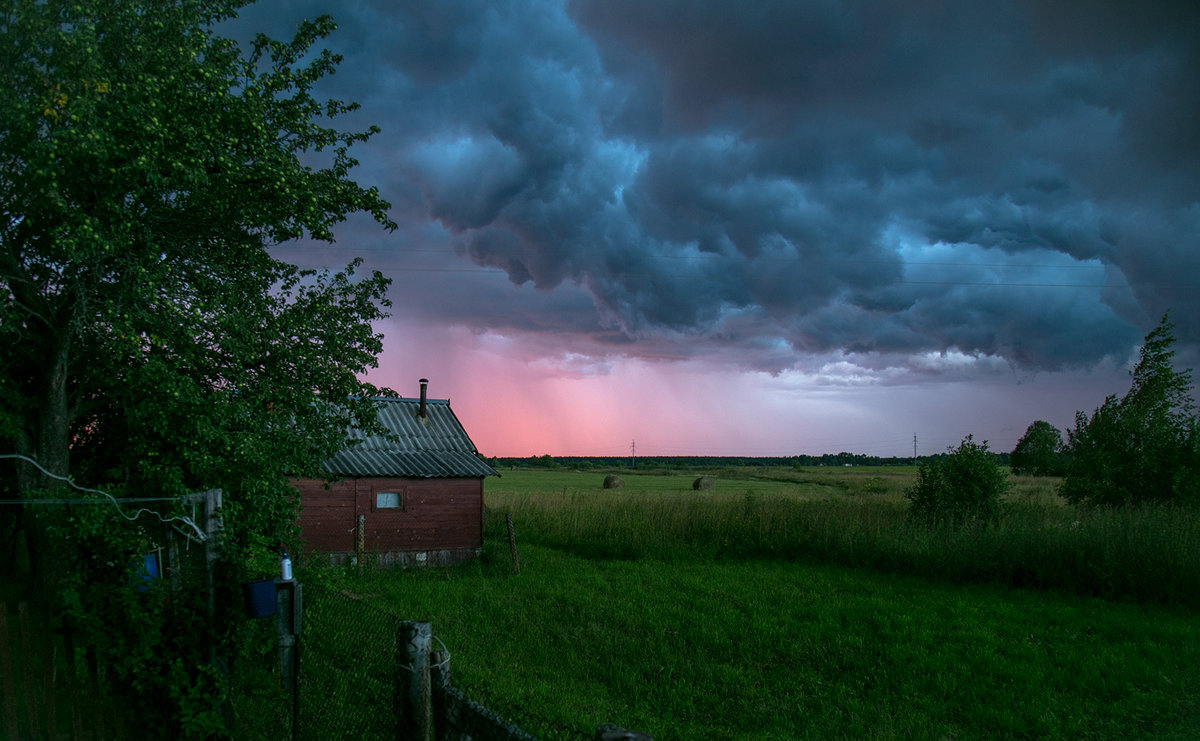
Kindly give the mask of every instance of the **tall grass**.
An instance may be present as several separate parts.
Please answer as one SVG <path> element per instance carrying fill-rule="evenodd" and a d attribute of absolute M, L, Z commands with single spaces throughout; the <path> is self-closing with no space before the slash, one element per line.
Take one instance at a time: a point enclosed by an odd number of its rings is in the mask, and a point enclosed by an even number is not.
<path fill-rule="evenodd" d="M 868 477 L 840 489 L 830 481 L 820 484 L 836 491 L 819 497 L 801 486 L 812 481 L 797 477 L 795 490 L 760 494 L 749 481 L 725 485 L 740 491 L 718 493 L 632 490 L 490 491 L 487 496 L 489 532 L 500 535 L 504 514 L 513 514 L 523 538 L 589 558 L 682 560 L 779 559 L 842 564 L 958 581 L 998 583 L 1123 599 L 1200 607 L 1200 514 L 1195 509 L 1155 506 L 1098 510 L 1070 508 L 1059 502 L 1046 482 L 1020 480 L 997 521 L 964 527 L 930 526 L 908 518 L 902 483 Z"/>

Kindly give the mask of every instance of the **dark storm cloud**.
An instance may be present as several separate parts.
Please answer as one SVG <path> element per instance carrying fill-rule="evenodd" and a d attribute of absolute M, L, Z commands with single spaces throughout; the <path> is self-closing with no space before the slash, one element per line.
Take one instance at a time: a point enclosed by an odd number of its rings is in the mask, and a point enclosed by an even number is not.
<path fill-rule="evenodd" d="M 887 7 L 875 2 L 748 3 L 626 0 L 382 1 L 341 5 L 332 46 L 347 58 L 326 92 L 364 103 L 363 119 L 385 128 L 360 154 L 364 173 L 394 202 L 397 218 L 414 225 L 434 220 L 457 253 L 542 292 L 470 288 L 471 275 L 460 276 L 464 298 L 447 317 L 481 328 L 575 332 L 600 346 L 619 341 L 621 352 L 673 355 L 734 352 L 742 364 L 773 371 L 803 363 L 804 354 L 842 353 L 893 358 L 956 350 L 1035 370 L 1087 366 L 1107 356 L 1121 357 L 1168 308 L 1186 342 L 1200 336 L 1200 84 L 1200 7 L 1193 3 L 914 2 Z M 322 4 L 264 3 L 247 11 L 243 23 L 275 25 L 321 11 Z M 549 291 L 568 295 L 571 309 L 531 322 L 554 303 L 534 296 Z M 438 292 L 424 307 L 446 304 L 445 291 L 425 283 L 412 293 Z M 580 311 L 581 291 L 591 295 L 591 311 Z"/>

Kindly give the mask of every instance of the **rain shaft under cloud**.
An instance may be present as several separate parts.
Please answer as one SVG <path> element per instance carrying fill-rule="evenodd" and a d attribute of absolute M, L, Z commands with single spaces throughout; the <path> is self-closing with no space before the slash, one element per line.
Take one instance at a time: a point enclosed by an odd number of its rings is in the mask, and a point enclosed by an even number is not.
<path fill-rule="evenodd" d="M 1107 359 L 1119 362 L 1167 309 L 1186 347 L 1200 338 L 1200 100 L 1200 7 L 1193 3 L 1088 3 L 988 2 L 883 4 L 871 2 L 752 3 L 610 0 L 454 0 L 446 2 L 264 3 L 239 21 L 285 35 L 290 20 L 332 9 L 341 29 L 329 41 L 346 59 L 327 93 L 358 102 L 384 133 L 362 148 L 363 173 L 394 203 L 400 237 L 339 235 L 387 269 L 472 264 L 500 270 L 523 290 L 498 286 L 487 271 L 457 275 L 453 296 L 428 280 L 399 300 L 406 310 L 498 333 L 548 332 L 582 354 L 712 359 L 773 373 L 848 361 L 860 369 L 907 368 L 913 377 L 931 374 L 930 356 L 953 356 L 1030 371 L 1091 367 Z"/>

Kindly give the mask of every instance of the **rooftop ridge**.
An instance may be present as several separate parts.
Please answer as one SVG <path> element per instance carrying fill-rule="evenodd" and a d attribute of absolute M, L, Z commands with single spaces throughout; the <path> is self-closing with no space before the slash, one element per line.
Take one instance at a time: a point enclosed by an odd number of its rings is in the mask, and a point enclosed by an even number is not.
<path fill-rule="evenodd" d="M 416 397 L 393 397 L 374 396 L 365 398 L 370 401 L 391 402 L 402 402 L 419 403 L 420 399 Z M 442 404 L 449 405 L 450 399 L 439 399 L 427 398 L 426 401 L 429 404 Z"/>

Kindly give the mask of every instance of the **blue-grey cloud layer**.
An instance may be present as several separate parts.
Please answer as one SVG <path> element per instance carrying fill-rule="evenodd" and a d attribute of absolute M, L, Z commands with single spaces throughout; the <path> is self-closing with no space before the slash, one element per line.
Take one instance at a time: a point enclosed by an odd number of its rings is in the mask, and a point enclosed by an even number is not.
<path fill-rule="evenodd" d="M 471 292 L 471 274 L 452 275 L 410 305 L 482 328 L 555 331 L 634 354 L 737 352 L 745 365 L 779 371 L 808 355 L 842 351 L 869 361 L 949 350 L 997 356 L 1028 370 L 1079 367 L 1124 354 L 1168 308 L 1185 343 L 1200 340 L 1200 12 L 1197 3 L 875 2 L 734 3 L 685 0 L 469 0 L 282 3 L 263 1 L 242 19 L 277 33 L 300 17 L 331 11 L 341 27 L 329 43 L 346 58 L 326 92 L 363 103 L 363 119 L 385 130 L 360 152 L 364 173 L 392 200 L 404 234 L 439 224 L 447 244 L 479 265 L 503 269 L 511 281 L 551 291 Z M 406 244 L 401 239 L 386 263 L 403 268 Z"/>

